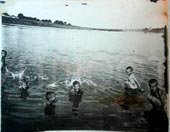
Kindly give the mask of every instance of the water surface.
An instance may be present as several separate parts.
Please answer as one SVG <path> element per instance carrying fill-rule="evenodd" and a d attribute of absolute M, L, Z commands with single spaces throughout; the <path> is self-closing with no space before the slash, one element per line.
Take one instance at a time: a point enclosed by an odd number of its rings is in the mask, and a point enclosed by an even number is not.
<path fill-rule="evenodd" d="M 8 51 L 7 61 L 8 67 L 10 71 L 20 71 L 27 67 L 25 74 L 27 75 L 34 74 L 47 75 L 50 80 L 42 80 L 30 82 L 29 96 L 26 101 L 20 98 L 20 93 L 18 89 L 18 82 L 9 78 L 3 79 L 2 84 L 2 109 L 4 117 L 4 122 L 10 118 L 10 121 L 15 124 L 20 124 L 38 129 L 82 129 L 105 130 L 135 130 L 142 131 L 146 126 L 145 122 L 142 122 L 142 117 L 140 113 L 144 111 L 148 105 L 144 95 L 148 93 L 148 80 L 154 78 L 158 80 L 160 87 L 163 87 L 164 83 L 164 69 L 163 65 L 164 59 L 164 46 L 162 34 L 157 33 L 127 32 L 108 32 L 102 31 L 80 30 L 61 29 L 45 27 L 17 26 L 4 26 L 2 27 L 3 43 L 2 48 Z M 127 66 L 132 66 L 135 74 L 142 87 L 147 92 L 143 95 L 139 94 L 140 101 L 130 105 L 128 110 L 121 107 L 120 99 L 124 97 L 124 82 L 127 78 L 125 70 Z M 82 101 L 80 104 L 79 116 L 75 119 L 72 114 L 71 108 L 71 104 L 68 99 L 68 93 L 69 87 L 74 80 L 80 80 L 82 89 L 84 92 Z M 45 98 L 45 93 L 48 91 L 54 91 L 57 96 L 56 116 L 50 118 L 44 116 Z M 55 84 L 54 88 L 49 84 Z M 46 122 L 52 122 L 50 124 Z"/>

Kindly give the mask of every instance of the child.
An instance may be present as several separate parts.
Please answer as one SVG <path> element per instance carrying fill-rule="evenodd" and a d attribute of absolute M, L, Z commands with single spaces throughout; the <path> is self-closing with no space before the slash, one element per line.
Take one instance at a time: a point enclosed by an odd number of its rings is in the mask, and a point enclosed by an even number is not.
<path fill-rule="evenodd" d="M 158 88 L 158 83 L 156 79 L 151 79 L 149 80 L 150 94 L 148 94 L 147 98 L 150 102 L 152 105 L 152 110 L 163 110 L 165 105 L 166 96 L 164 91 Z"/>
<path fill-rule="evenodd" d="M 167 132 L 168 130 L 168 119 L 166 113 L 164 109 L 165 107 L 166 95 L 164 91 L 158 88 L 158 83 L 156 79 L 150 79 L 149 82 L 150 92 L 147 97 L 147 98 L 152 105 L 152 109 L 150 111 L 146 111 L 144 114 L 144 116 L 148 122 L 148 132 Z"/>
<path fill-rule="evenodd" d="M 26 89 L 30 88 L 29 87 L 29 84 L 25 77 L 21 80 L 19 80 L 19 90 Z"/>
<path fill-rule="evenodd" d="M 54 92 L 47 92 L 46 95 L 46 101 L 47 99 L 45 110 L 45 115 L 55 115 L 55 109 L 56 105 L 55 107 L 56 100 L 56 96 Z"/>
<path fill-rule="evenodd" d="M 6 72 L 6 60 L 5 59 L 7 55 L 7 51 L 6 50 L 2 50 L 1 53 L 2 57 L 1 58 L 1 72 L 4 73 Z"/>
<path fill-rule="evenodd" d="M 133 68 L 130 66 L 126 68 L 126 72 L 128 75 L 128 79 L 125 83 L 125 88 L 130 89 L 139 89 L 142 93 L 144 91 L 141 87 L 139 83 L 133 73 Z"/>
<path fill-rule="evenodd" d="M 19 96 L 23 99 L 26 99 L 29 95 L 27 90 L 29 89 L 29 84 L 25 77 L 21 80 L 19 80 L 19 89 L 21 92 L 21 96 Z"/>
<path fill-rule="evenodd" d="M 69 100 L 73 102 L 72 108 L 72 112 L 76 115 L 77 115 L 79 104 L 80 103 L 82 99 L 82 95 L 83 93 L 81 89 L 80 88 L 80 83 L 78 81 L 74 81 L 73 84 L 73 85 L 69 92 Z"/>

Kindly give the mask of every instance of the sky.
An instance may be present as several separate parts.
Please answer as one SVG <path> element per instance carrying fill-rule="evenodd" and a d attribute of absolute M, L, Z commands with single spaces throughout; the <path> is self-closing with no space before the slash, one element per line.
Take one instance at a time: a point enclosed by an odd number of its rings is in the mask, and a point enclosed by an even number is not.
<path fill-rule="evenodd" d="M 3 12 L 7 12 L 11 15 L 17 15 L 18 13 L 22 13 L 26 16 L 36 17 L 42 19 L 51 19 L 52 21 L 59 20 L 65 21 L 74 25 L 87 27 L 102 28 L 115 28 L 130 29 L 150 27 L 163 27 L 167 23 L 166 0 L 159 0 L 157 3 L 151 2 L 148 0 L 6 0 L 6 4 L 3 5 Z M 87 5 L 82 5 L 82 3 L 87 3 Z"/>

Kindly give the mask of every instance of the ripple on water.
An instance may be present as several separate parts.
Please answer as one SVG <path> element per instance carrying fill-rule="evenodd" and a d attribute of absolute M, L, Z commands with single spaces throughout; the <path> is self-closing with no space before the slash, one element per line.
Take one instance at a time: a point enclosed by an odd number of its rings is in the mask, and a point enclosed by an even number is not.
<path fill-rule="evenodd" d="M 57 102 L 56 103 L 56 113 L 58 117 L 67 116 L 72 114 L 72 104 L 68 99 L 69 86 L 71 86 L 74 80 L 81 80 L 81 83 L 83 91 L 83 95 L 82 102 L 80 102 L 80 113 L 83 118 L 86 117 L 90 118 L 96 116 L 102 117 L 107 115 L 116 120 L 120 118 L 125 119 L 124 113 L 128 113 L 127 109 L 123 112 L 123 107 L 120 106 L 124 97 L 124 82 L 127 78 L 125 70 L 127 66 L 133 66 L 135 74 L 142 86 L 147 89 L 148 85 L 148 81 L 151 77 L 160 80 L 160 85 L 163 86 L 163 67 L 161 67 L 164 61 L 163 57 L 159 57 L 161 53 L 154 53 L 161 47 L 155 45 L 162 43 L 162 38 L 154 39 L 145 34 L 136 35 L 139 33 L 132 33 L 98 32 L 75 31 L 65 30 L 64 35 L 58 30 L 51 28 L 33 28 L 23 27 L 25 28 L 9 27 L 7 26 L 2 28 L 5 37 L 3 41 L 3 48 L 7 50 L 9 55 L 13 59 L 7 59 L 7 63 L 11 71 L 19 71 L 23 69 L 23 67 L 27 67 L 25 74 L 32 72 L 33 76 L 38 74 L 42 75 L 46 74 L 49 78 L 47 81 L 38 79 L 38 81 L 30 82 L 29 97 L 25 100 L 20 98 L 20 93 L 18 90 L 18 83 L 14 80 L 9 80 L 3 84 L 2 94 L 5 94 L 2 99 L 3 103 L 2 111 L 8 110 L 6 114 L 15 119 L 41 119 L 44 114 L 44 110 L 46 103 L 45 95 L 47 91 L 52 91 L 56 93 Z M 148 46 L 148 42 L 154 44 L 154 48 L 159 47 L 156 51 L 145 49 L 147 53 L 141 52 L 140 46 Z M 147 101 L 142 99 L 132 103 L 134 113 L 135 112 L 141 112 L 143 105 L 134 105 L 134 103 L 142 103 L 142 101 Z M 122 124 L 126 127 L 132 127 L 137 124 L 129 122 Z M 136 39 L 141 41 L 141 36 L 145 38 L 142 42 L 138 41 L 130 41 Z M 95 127 L 97 121 L 88 123 Z M 16 38 L 23 38 L 19 41 L 16 41 Z M 54 32 L 50 36 L 48 31 L 49 31 Z M 94 33 L 97 38 L 94 42 Z M 76 41 L 71 41 L 73 36 Z M 103 119 L 98 121 L 103 124 Z M 123 38 L 118 40 L 115 38 Z M 135 53 L 131 53 L 134 49 Z M 22 34 L 17 32 L 22 31 Z M 47 38 L 43 36 L 48 36 L 48 40 Z M 34 43 L 30 41 L 32 39 Z M 6 107 L 10 106 L 10 109 Z"/>

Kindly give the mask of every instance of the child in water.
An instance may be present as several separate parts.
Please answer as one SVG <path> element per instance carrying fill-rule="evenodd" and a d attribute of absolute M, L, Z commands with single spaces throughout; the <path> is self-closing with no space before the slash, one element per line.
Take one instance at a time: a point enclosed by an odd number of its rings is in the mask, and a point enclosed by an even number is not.
<path fill-rule="evenodd" d="M 7 55 L 7 51 L 6 50 L 2 50 L 1 53 L 1 57 L 2 55 L 1 60 L 1 72 L 4 73 L 6 72 L 6 60 L 5 59 Z"/>
<path fill-rule="evenodd" d="M 45 110 L 45 115 L 55 115 L 55 110 L 56 104 L 55 106 L 56 100 L 56 96 L 54 92 L 47 92 L 46 95 L 46 102 L 47 100 Z"/>
<path fill-rule="evenodd" d="M 134 74 L 133 73 L 133 68 L 130 66 L 126 68 L 126 72 L 128 75 L 128 79 L 125 83 L 125 88 L 127 89 L 131 89 L 136 90 L 134 89 L 139 89 L 140 92 L 143 92 L 144 91 L 141 87 Z"/>
<path fill-rule="evenodd" d="M 166 96 L 165 91 L 161 90 L 163 89 L 158 88 L 158 83 L 156 79 L 150 79 L 149 82 L 150 92 L 147 96 L 148 101 L 149 100 L 153 107 L 152 106 L 152 110 L 164 110 L 164 107 L 166 103 L 165 104 Z"/>
<path fill-rule="evenodd" d="M 76 115 L 77 115 L 79 104 L 80 103 L 82 99 L 82 95 L 83 93 L 81 89 L 80 88 L 80 82 L 76 81 L 75 82 L 74 80 L 73 85 L 69 92 L 69 99 L 72 103 L 73 102 L 72 108 L 72 112 Z"/>
<path fill-rule="evenodd" d="M 148 94 L 147 98 L 152 105 L 152 109 L 150 111 L 146 111 L 144 115 L 145 119 L 146 118 L 148 122 L 148 132 L 168 132 L 168 119 L 165 111 L 166 107 L 165 108 L 166 104 L 166 94 L 164 90 L 159 88 L 158 87 L 158 81 L 155 79 L 150 79 L 149 82 L 150 93 Z"/>
<path fill-rule="evenodd" d="M 27 90 L 29 89 L 29 84 L 25 77 L 21 80 L 19 80 L 19 89 L 21 92 L 21 96 L 19 96 L 23 99 L 26 99 L 29 95 Z"/>

